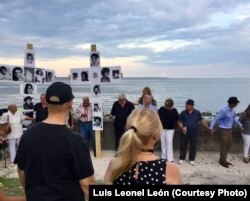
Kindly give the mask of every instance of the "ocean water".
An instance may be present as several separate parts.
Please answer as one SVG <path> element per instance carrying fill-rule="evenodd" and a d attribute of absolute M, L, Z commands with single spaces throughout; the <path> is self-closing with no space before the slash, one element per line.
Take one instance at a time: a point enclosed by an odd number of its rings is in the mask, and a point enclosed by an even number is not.
<path fill-rule="evenodd" d="M 243 79 L 224 79 L 220 78 L 210 79 L 203 79 L 161 78 L 124 78 L 120 84 L 102 84 L 102 93 L 103 109 L 105 114 L 110 113 L 113 102 L 117 100 L 117 96 L 122 93 L 126 94 L 128 101 L 136 102 L 141 95 L 143 88 L 147 86 L 151 88 L 154 97 L 157 101 L 158 107 L 163 106 L 166 98 L 172 98 L 178 111 L 184 110 L 185 105 L 185 101 L 190 98 L 195 101 L 195 107 L 202 112 L 211 112 L 214 114 L 223 106 L 227 104 L 228 97 L 233 96 L 237 96 L 240 102 L 236 109 L 236 112 L 242 112 L 250 103 L 250 95 L 249 91 L 250 85 L 250 79 L 245 78 Z M 4 108 L 10 103 L 15 103 L 21 108 L 23 100 L 20 94 L 20 89 L 19 84 L 7 83 L 0 82 L 0 108 Z M 73 91 L 75 96 L 74 103 L 74 108 L 77 108 L 82 99 L 83 96 L 88 96 L 90 91 L 90 85 L 72 85 Z M 43 85 L 38 85 L 38 95 L 35 99 L 35 103 L 39 101 L 39 94 L 44 93 L 49 85 L 45 84 Z M 70 83 L 67 78 L 59 78 L 56 80 L 65 82 Z"/>

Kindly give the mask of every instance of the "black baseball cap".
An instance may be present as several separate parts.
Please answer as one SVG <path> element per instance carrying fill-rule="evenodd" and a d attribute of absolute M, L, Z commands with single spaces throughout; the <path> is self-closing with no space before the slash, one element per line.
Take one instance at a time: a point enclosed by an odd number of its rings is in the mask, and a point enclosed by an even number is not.
<path fill-rule="evenodd" d="M 230 97 L 227 102 L 230 104 L 236 104 L 240 102 L 237 98 L 238 97 Z"/>
<path fill-rule="evenodd" d="M 74 97 L 74 95 L 72 93 L 72 89 L 69 85 L 62 82 L 54 82 L 54 83 L 50 85 L 47 89 L 46 94 L 46 100 L 48 104 L 57 105 L 61 105 L 73 99 Z"/>
<path fill-rule="evenodd" d="M 186 105 L 190 105 L 194 106 L 194 100 L 190 99 L 189 98 L 186 102 Z"/>

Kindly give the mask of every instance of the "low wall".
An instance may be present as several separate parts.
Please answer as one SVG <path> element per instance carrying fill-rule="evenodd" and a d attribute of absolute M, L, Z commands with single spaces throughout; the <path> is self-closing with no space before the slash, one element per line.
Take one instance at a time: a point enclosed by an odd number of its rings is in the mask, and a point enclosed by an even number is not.
<path fill-rule="evenodd" d="M 215 128 L 216 132 L 212 135 L 210 135 L 205 127 L 201 126 L 200 129 L 198 144 L 197 149 L 199 151 L 212 151 L 219 152 L 220 150 L 220 135 L 218 127 L 216 125 Z M 113 124 L 113 120 L 112 120 L 108 118 L 104 118 L 104 129 L 101 133 L 101 140 L 102 150 L 114 150 L 115 148 L 115 137 Z M 230 152 L 234 153 L 238 153 L 242 152 L 243 147 L 243 143 L 241 135 L 240 130 L 238 127 L 234 127 L 233 130 L 233 141 L 232 146 Z M 174 150 L 179 150 L 179 141 L 180 129 L 176 129 L 174 136 L 173 144 L 174 146 Z M 79 126 L 76 121 L 76 130 L 79 130 Z"/>

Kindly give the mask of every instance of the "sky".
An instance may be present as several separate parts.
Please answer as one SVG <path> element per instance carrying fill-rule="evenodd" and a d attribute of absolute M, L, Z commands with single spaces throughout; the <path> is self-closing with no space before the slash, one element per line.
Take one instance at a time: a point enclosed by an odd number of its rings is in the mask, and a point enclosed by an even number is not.
<path fill-rule="evenodd" d="M 71 68 L 89 67 L 89 53 L 91 44 L 96 44 L 101 57 L 101 66 L 121 66 L 124 77 L 159 77 L 182 78 L 215 78 L 219 77 L 228 78 L 250 78 L 250 0 L 125 0 L 45 0 L 41 1 L 27 0 L 0 0 L 0 7 L 0 64 L 24 65 L 24 53 L 27 43 L 32 43 L 36 54 L 36 67 L 55 69 L 57 76 L 68 76 Z"/>

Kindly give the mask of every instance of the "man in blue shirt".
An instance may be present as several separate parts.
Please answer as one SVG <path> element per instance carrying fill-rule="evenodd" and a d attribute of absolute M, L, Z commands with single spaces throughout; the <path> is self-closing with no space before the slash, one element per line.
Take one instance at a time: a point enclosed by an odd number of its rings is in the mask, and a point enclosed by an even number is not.
<path fill-rule="evenodd" d="M 219 163 L 225 168 L 229 168 L 229 165 L 233 165 L 227 161 L 227 155 L 231 147 L 232 141 L 232 128 L 235 122 L 239 126 L 242 131 L 243 129 L 242 124 L 238 121 L 234 108 L 238 105 L 239 101 L 236 97 L 230 97 L 228 100 L 228 105 L 222 108 L 212 120 L 210 124 L 210 133 L 213 134 L 214 132 L 213 128 L 214 128 L 215 123 L 218 122 L 218 125 L 220 130 L 221 136 L 220 155 Z"/>
<path fill-rule="evenodd" d="M 186 157 L 187 150 L 188 144 L 189 142 L 189 161 L 191 166 L 194 166 L 194 162 L 196 157 L 196 151 L 199 133 L 199 127 L 200 123 L 206 127 L 208 130 L 209 128 L 207 122 L 203 119 L 201 114 L 199 110 L 194 109 L 194 101 L 190 99 L 188 99 L 186 103 L 186 110 L 182 111 L 179 117 L 178 124 L 179 127 L 181 128 L 182 132 L 180 135 L 180 151 L 179 164 L 182 164 Z"/>

